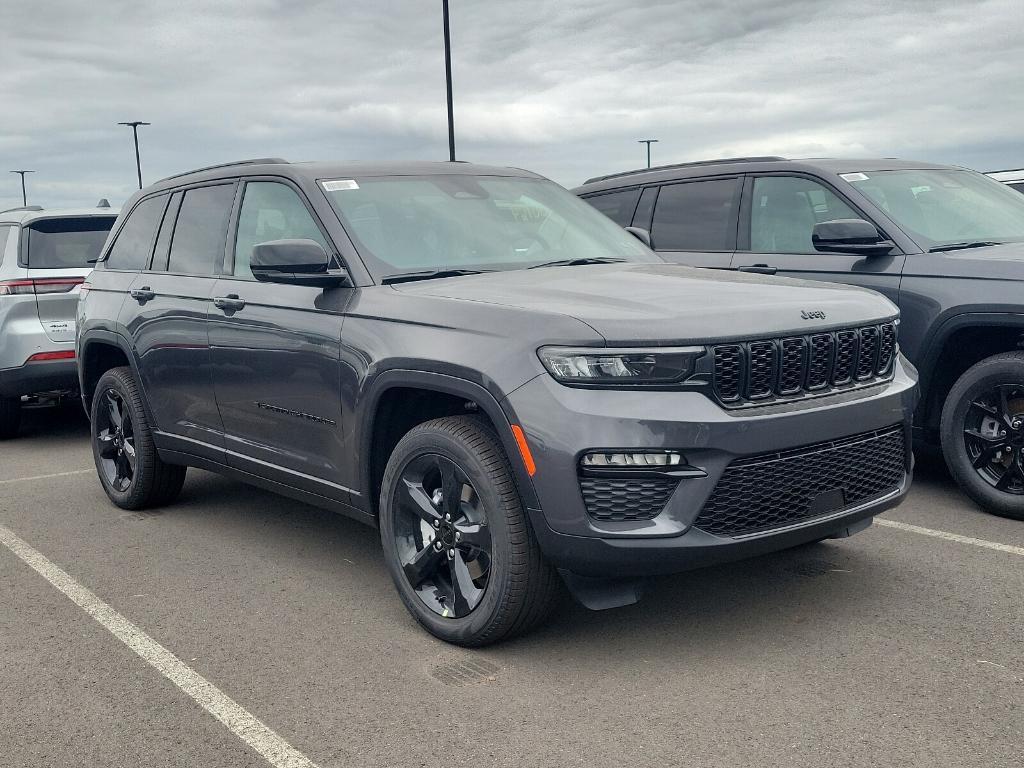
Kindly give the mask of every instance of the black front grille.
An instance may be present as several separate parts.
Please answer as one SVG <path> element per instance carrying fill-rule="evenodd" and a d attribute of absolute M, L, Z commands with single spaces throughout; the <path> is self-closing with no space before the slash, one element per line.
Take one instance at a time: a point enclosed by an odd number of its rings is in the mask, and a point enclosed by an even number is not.
<path fill-rule="evenodd" d="M 604 521 L 630 521 L 650 519 L 660 514 L 678 484 L 678 480 L 673 478 L 626 478 L 580 477 L 581 490 L 588 514 L 594 519 Z"/>
<path fill-rule="evenodd" d="M 715 346 L 713 350 L 715 396 L 721 403 L 730 407 L 764 403 L 775 398 L 786 398 L 825 393 L 838 388 L 871 384 L 890 376 L 897 348 L 895 323 L 889 323 L 814 334 Z"/>
<path fill-rule="evenodd" d="M 906 453 L 903 427 L 895 427 L 861 434 L 840 440 L 787 451 L 736 460 L 728 466 L 704 508 L 694 523 L 695 527 L 718 536 L 738 536 L 772 530 L 833 513 L 886 494 L 898 488 L 904 480 L 906 469 Z"/>

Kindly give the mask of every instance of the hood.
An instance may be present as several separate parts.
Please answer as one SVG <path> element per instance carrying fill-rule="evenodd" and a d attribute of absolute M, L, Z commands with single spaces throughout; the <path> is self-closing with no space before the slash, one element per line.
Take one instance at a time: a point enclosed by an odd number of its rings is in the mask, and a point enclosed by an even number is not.
<path fill-rule="evenodd" d="M 1024 243 L 1012 242 L 996 246 L 973 248 L 928 254 L 908 260 L 903 274 L 1001 280 L 1024 280 Z"/>
<path fill-rule="evenodd" d="M 880 294 L 850 286 L 662 264 L 645 263 L 554 267 L 491 273 L 394 285 L 394 289 L 411 294 L 494 304 L 549 314 L 556 313 L 571 316 L 593 327 L 610 345 L 642 342 L 659 343 L 699 343 L 714 340 L 769 337 L 865 324 L 897 316 L 897 308 Z"/>

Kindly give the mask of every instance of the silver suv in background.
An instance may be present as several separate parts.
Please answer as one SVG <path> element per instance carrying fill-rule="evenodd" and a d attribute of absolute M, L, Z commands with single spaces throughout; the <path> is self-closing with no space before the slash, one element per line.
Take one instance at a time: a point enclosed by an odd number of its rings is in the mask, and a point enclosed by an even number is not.
<path fill-rule="evenodd" d="M 1024 193 L 1024 169 L 1012 169 L 1010 170 L 996 171 L 990 172 L 986 175 L 1007 185 L 1019 192 Z"/>
<path fill-rule="evenodd" d="M 77 391 L 77 373 L 74 347 L 76 312 L 79 290 L 101 250 L 118 212 L 103 201 L 104 208 L 48 210 L 33 206 L 0 212 L 0 439 L 15 437 L 19 430 L 22 402 L 25 396 Z"/>

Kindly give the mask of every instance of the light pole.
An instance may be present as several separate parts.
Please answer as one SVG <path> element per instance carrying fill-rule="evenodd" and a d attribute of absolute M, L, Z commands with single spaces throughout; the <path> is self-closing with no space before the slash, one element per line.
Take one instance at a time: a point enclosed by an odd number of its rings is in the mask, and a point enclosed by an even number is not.
<path fill-rule="evenodd" d="M 646 144 L 647 162 L 647 168 L 651 168 L 651 150 L 650 145 L 659 141 L 658 139 L 646 139 L 642 140 L 638 140 L 638 143 L 642 143 Z"/>
<path fill-rule="evenodd" d="M 31 170 L 13 170 L 9 172 L 20 174 L 21 179 L 21 183 L 23 198 L 23 206 L 27 207 L 27 195 L 26 190 L 25 175 L 29 173 L 33 173 L 37 171 Z"/>
<path fill-rule="evenodd" d="M 445 57 L 447 104 L 449 158 L 452 163 L 456 160 L 454 128 L 452 82 L 451 51 L 448 0 L 442 0 L 443 10 L 443 22 Z"/>
<path fill-rule="evenodd" d="M 141 190 L 143 186 L 142 181 L 139 148 L 138 137 L 137 130 L 139 126 L 147 126 L 151 123 L 140 121 L 130 121 L 128 122 L 119 122 L 118 125 L 130 126 L 133 131 L 134 144 L 139 188 Z"/>

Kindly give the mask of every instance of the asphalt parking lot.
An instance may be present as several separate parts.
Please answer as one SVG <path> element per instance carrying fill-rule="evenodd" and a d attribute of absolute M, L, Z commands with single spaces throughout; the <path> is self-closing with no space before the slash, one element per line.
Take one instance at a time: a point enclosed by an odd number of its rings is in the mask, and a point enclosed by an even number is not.
<path fill-rule="evenodd" d="M 73 409 L 31 414 L 19 440 L 0 445 L 0 530 L 17 537 L 208 682 L 292 749 L 268 761 L 238 736 L 252 725 L 227 716 L 228 728 L 5 545 L 0 551 L 0 764 L 15 766 L 593 766 L 1020 766 L 1024 756 L 1024 523 L 987 516 L 965 501 L 934 459 L 922 459 L 912 497 L 886 519 L 967 538 L 952 540 L 912 529 L 878 525 L 856 537 L 659 580 L 638 606 L 594 614 L 566 601 L 550 625 L 529 637 L 478 652 L 446 646 L 417 628 L 400 603 L 384 570 L 375 532 L 348 519 L 192 469 L 179 503 L 154 513 L 128 513 L 110 506 L 94 476 L 85 422 Z"/>

